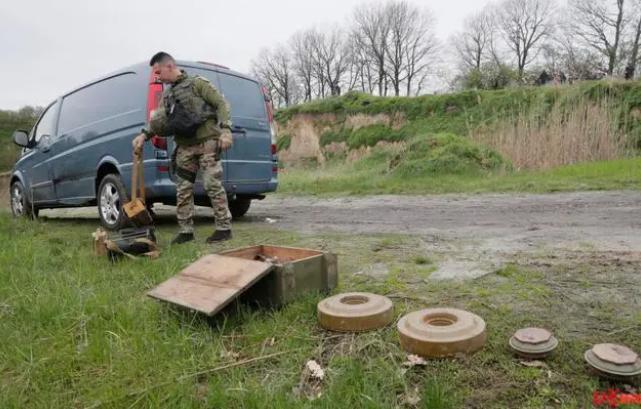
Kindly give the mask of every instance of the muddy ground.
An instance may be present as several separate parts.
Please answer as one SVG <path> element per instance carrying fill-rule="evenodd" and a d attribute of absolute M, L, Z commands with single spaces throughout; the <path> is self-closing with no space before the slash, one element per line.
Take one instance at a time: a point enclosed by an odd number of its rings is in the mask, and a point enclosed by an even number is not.
<path fill-rule="evenodd" d="M 611 191 L 546 194 L 499 194 L 420 196 L 377 196 L 354 198 L 269 197 L 263 201 L 255 201 L 242 223 L 254 223 L 308 234 L 332 232 L 366 235 L 384 233 L 406 234 L 420 237 L 427 253 L 438 255 L 438 270 L 431 274 L 431 279 L 464 278 L 476 278 L 497 270 L 507 263 L 541 259 L 573 259 L 580 257 L 633 261 L 641 261 L 641 191 Z M 97 218 L 95 208 L 41 211 L 41 216 L 53 218 Z M 173 207 L 158 205 L 156 210 L 162 223 L 173 223 Z M 199 223 L 210 223 L 211 209 L 198 207 Z"/>

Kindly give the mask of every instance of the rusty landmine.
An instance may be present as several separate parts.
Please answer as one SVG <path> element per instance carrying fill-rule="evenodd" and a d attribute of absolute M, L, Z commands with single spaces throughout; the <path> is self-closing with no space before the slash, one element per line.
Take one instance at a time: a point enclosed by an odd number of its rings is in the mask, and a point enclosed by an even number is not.
<path fill-rule="evenodd" d="M 609 343 L 597 344 L 585 352 L 584 357 L 587 363 L 596 370 L 598 374 L 606 377 L 625 378 L 635 376 L 641 374 L 641 359 L 639 355 L 626 346 Z"/>
<path fill-rule="evenodd" d="M 548 357 L 558 345 L 558 340 L 553 336 L 551 332 L 545 329 L 532 327 L 520 329 L 509 339 L 509 345 L 516 354 L 524 358 L 531 359 L 538 359 Z"/>
<path fill-rule="evenodd" d="M 486 340 L 486 324 L 482 318 L 472 313 L 462 310 L 450 308 L 431 308 L 409 313 L 400 319 L 397 326 L 399 333 L 401 346 L 405 351 L 425 357 L 445 357 L 474 352 L 482 347 Z"/>
<path fill-rule="evenodd" d="M 317 307 L 319 323 L 321 327 L 329 330 L 345 332 L 356 332 L 372 330 L 386 326 L 393 320 L 393 305 L 390 299 L 386 297 L 370 293 L 353 292 L 340 294 L 327 298 L 319 302 Z"/>

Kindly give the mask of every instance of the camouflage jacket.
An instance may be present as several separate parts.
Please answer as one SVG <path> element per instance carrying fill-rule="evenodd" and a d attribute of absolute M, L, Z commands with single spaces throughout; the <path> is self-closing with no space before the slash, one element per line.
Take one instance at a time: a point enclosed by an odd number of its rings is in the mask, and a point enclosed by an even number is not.
<path fill-rule="evenodd" d="M 168 136 L 166 111 L 165 107 L 168 96 L 173 92 L 175 96 L 181 94 L 186 97 L 181 99 L 187 101 L 191 109 L 196 109 L 197 105 L 204 101 L 213 114 L 211 119 L 206 120 L 198 129 L 195 136 L 191 135 L 173 135 L 178 146 L 193 145 L 211 139 L 218 139 L 222 133 L 224 128 L 229 128 L 231 124 L 228 104 L 220 93 L 206 78 L 199 76 L 189 76 L 183 71 L 174 84 L 163 92 L 163 96 L 158 107 L 151 117 L 149 125 L 149 133 L 153 135 Z"/>

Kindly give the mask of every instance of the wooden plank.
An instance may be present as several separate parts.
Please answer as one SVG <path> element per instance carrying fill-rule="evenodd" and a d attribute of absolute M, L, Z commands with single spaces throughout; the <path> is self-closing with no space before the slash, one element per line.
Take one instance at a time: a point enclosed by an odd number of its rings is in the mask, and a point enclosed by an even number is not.
<path fill-rule="evenodd" d="M 218 312 L 226 305 L 267 273 L 273 268 L 272 264 L 245 259 L 212 254 L 205 256 L 188 266 L 175 276 L 162 283 L 155 288 L 148 292 L 148 296 L 164 301 L 201 312 L 211 316 Z"/>
<path fill-rule="evenodd" d="M 308 249 L 289 247 L 277 246 L 263 245 L 229 250 L 219 253 L 222 255 L 247 259 L 254 260 L 257 255 L 261 255 L 273 258 L 277 258 L 281 264 L 286 262 L 297 261 L 324 254 L 322 252 Z"/>
<path fill-rule="evenodd" d="M 298 261 L 323 254 L 322 252 L 308 249 L 297 248 L 289 247 L 275 246 L 263 245 L 263 253 L 269 257 L 276 257 L 282 262 Z"/>
<path fill-rule="evenodd" d="M 229 256 L 242 258 L 252 260 L 254 260 L 256 256 L 263 253 L 263 246 L 255 246 L 243 248 L 224 251 L 218 254 Z"/>

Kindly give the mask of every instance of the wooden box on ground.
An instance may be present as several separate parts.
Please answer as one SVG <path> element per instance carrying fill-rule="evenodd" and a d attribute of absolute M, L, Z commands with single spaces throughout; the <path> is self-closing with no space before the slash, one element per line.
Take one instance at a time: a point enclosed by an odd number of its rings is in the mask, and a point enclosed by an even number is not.
<path fill-rule="evenodd" d="M 302 294 L 313 292 L 327 292 L 337 285 L 337 259 L 335 255 L 313 250 L 272 246 L 254 246 L 204 256 L 189 265 L 176 275 L 170 278 L 148 292 L 151 297 L 212 316 L 232 301 L 240 296 L 243 301 L 254 303 L 264 306 L 279 306 Z"/>
<path fill-rule="evenodd" d="M 243 293 L 242 300 L 268 306 L 280 306 L 297 297 L 306 293 L 319 292 L 328 292 L 336 287 L 338 278 L 337 263 L 337 258 L 335 254 L 307 249 L 265 245 L 261 245 L 225 251 L 219 254 L 228 257 L 236 257 L 251 260 L 268 260 L 275 267 Z"/>

